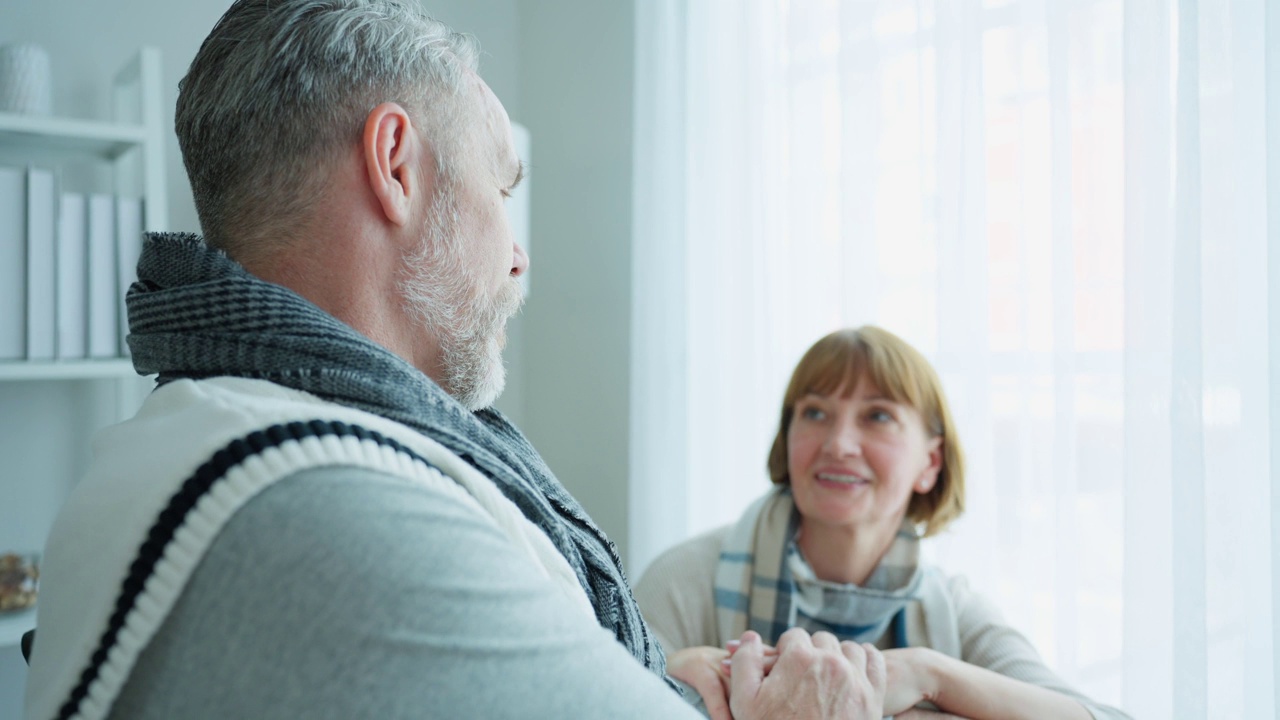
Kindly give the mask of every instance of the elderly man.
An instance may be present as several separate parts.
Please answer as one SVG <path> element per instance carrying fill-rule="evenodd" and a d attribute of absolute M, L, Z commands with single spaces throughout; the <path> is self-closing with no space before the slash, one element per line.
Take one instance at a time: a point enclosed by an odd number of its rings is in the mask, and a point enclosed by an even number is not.
<path fill-rule="evenodd" d="M 28 685 L 26 717 L 118 718 L 363 717 L 697 718 L 665 671 L 662 653 L 636 607 L 613 546 L 515 428 L 489 406 L 502 390 L 504 325 L 521 303 L 517 279 L 528 263 L 506 226 L 502 201 L 523 175 L 503 107 L 476 73 L 473 42 L 422 15 L 405 0 L 238 0 L 207 37 L 180 88 L 176 128 L 205 234 L 149 237 L 128 301 L 134 362 L 160 382 L 136 417 L 99 435 L 91 471 L 64 507 L 46 548 L 40 617 Z M 749 632 L 733 659 L 729 699 L 735 717 L 879 718 L 885 680 L 883 661 L 875 650 L 796 630 L 772 654 Z"/>

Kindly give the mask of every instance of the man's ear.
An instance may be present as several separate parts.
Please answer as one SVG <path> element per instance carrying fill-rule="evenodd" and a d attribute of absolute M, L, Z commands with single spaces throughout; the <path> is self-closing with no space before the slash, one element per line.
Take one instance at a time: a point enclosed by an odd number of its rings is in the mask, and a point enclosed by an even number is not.
<path fill-rule="evenodd" d="M 423 155 L 431 151 L 419 138 L 408 113 L 400 104 L 387 102 L 374 107 L 366 118 L 361 146 L 366 166 L 370 187 L 388 221 L 402 227 L 409 222 L 416 197 L 431 190 L 430 185 L 434 183 L 434 163 L 422 163 Z"/>

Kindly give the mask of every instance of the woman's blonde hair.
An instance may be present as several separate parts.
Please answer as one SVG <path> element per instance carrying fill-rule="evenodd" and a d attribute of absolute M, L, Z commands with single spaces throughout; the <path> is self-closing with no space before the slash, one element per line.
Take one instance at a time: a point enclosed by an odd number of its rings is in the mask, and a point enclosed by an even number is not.
<path fill-rule="evenodd" d="M 797 399 L 811 393 L 829 395 L 842 388 L 851 395 L 858 381 L 864 376 L 890 400 L 911 406 L 920 414 L 928 435 L 942 438 L 942 464 L 936 481 L 928 493 L 913 493 L 905 516 L 922 528 L 922 536 L 932 536 L 962 514 L 964 506 L 964 459 L 957 432 L 937 374 L 927 360 L 905 341 L 883 329 L 869 325 L 836 331 L 819 340 L 806 352 L 794 371 L 784 396 L 779 427 L 768 458 L 770 479 L 777 484 L 789 484 L 787 437 Z"/>

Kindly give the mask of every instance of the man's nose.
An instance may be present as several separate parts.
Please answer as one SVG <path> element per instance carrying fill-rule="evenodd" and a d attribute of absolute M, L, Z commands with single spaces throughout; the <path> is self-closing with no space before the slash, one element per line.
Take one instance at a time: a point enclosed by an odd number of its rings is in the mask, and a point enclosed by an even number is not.
<path fill-rule="evenodd" d="M 528 271 L 529 264 L 529 259 L 524 249 L 517 243 L 513 243 L 513 263 L 510 272 L 511 277 L 519 277 Z"/>

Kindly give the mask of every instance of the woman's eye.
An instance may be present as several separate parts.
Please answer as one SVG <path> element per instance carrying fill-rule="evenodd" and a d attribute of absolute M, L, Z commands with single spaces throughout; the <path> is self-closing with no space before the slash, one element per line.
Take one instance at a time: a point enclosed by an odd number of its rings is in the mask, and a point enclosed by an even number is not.
<path fill-rule="evenodd" d="M 821 410 L 815 407 L 803 407 L 800 413 L 802 418 L 809 420 L 820 420 L 825 417 L 825 413 Z"/>
<path fill-rule="evenodd" d="M 885 423 L 890 422 L 894 419 L 891 413 L 885 410 L 879 409 L 875 409 L 870 411 L 867 415 L 868 420 L 874 423 Z"/>

